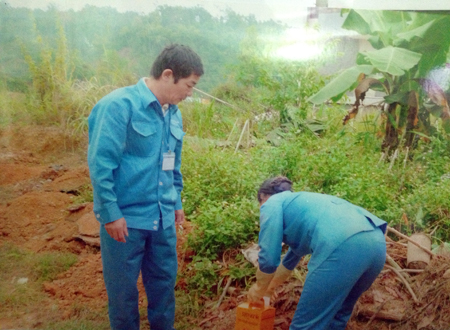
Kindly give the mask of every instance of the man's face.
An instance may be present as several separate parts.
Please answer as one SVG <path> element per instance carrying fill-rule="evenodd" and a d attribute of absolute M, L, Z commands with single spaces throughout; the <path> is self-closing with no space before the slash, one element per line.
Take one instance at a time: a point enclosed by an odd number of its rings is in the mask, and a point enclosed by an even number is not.
<path fill-rule="evenodd" d="M 188 97 L 192 95 L 193 89 L 201 77 L 194 74 L 192 74 L 186 78 L 180 78 L 177 83 L 174 83 L 173 74 L 167 86 L 167 94 L 168 100 L 170 104 L 177 104 L 182 101 Z"/>

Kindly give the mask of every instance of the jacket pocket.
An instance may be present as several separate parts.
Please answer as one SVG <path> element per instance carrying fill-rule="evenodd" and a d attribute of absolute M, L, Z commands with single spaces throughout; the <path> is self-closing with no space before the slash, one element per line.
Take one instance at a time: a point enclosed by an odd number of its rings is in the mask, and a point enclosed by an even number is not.
<path fill-rule="evenodd" d="M 159 149 L 161 143 L 157 143 L 157 132 L 156 127 L 147 121 L 132 121 L 128 133 L 127 140 L 125 148 L 126 153 L 140 157 L 150 157 L 154 155 Z"/>
<path fill-rule="evenodd" d="M 171 150 L 174 151 L 176 147 L 178 142 L 181 142 L 185 133 L 182 129 L 181 127 L 175 125 L 171 125 L 170 128 L 171 135 L 169 141 L 169 145 Z"/>

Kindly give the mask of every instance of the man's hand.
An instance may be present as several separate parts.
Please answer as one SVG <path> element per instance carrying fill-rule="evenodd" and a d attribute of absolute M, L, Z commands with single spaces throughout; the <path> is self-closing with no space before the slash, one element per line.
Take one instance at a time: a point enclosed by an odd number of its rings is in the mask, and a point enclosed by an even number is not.
<path fill-rule="evenodd" d="M 128 232 L 126 223 L 125 218 L 121 218 L 117 220 L 106 224 L 105 223 L 105 228 L 108 234 L 114 239 L 119 242 L 124 242 L 122 243 L 126 243 L 125 236 L 128 236 Z"/>
<path fill-rule="evenodd" d="M 281 263 L 280 264 L 277 269 L 273 278 L 270 283 L 265 295 L 270 297 L 274 300 L 279 296 L 275 293 L 275 289 L 279 286 L 283 284 L 290 276 L 293 271 L 288 269 Z"/>
<path fill-rule="evenodd" d="M 268 274 L 263 272 L 258 268 L 257 272 L 256 273 L 256 283 L 252 285 L 252 286 L 249 290 L 247 296 L 248 301 L 251 302 L 258 302 L 263 298 L 270 283 L 275 274 L 276 273 Z"/>
<path fill-rule="evenodd" d="M 179 209 L 181 210 L 175 210 L 175 224 L 176 226 L 180 226 L 184 223 L 185 219 L 185 215 L 183 209 Z"/>

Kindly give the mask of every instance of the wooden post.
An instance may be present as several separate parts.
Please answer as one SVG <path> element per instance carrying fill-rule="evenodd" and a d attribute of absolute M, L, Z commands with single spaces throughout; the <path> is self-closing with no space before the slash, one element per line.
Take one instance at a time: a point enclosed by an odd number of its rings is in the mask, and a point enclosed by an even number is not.
<path fill-rule="evenodd" d="M 407 252 L 407 264 L 408 268 L 413 269 L 423 269 L 429 264 L 430 260 L 430 255 L 422 249 L 412 243 L 412 242 L 408 241 Z M 422 246 L 428 249 L 431 249 L 431 239 L 424 233 L 416 233 L 411 235 L 411 240 L 418 243 Z"/>

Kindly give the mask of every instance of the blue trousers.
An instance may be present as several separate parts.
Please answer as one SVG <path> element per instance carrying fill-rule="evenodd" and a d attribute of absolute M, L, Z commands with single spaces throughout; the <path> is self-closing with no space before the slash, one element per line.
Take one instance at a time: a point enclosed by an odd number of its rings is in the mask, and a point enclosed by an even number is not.
<path fill-rule="evenodd" d="M 344 330 L 353 310 L 353 308 L 361 294 L 369 288 L 383 268 L 386 256 L 386 248 L 385 237 L 380 229 L 376 227 L 373 231 L 361 232 L 350 237 L 343 243 L 318 267 L 314 271 L 307 274 L 304 287 L 293 319 L 289 330 L 303 330 L 307 329 L 322 330 Z"/>
<path fill-rule="evenodd" d="M 148 318 L 152 330 L 174 330 L 175 299 L 174 292 L 177 270 L 176 235 L 175 225 L 171 226 L 164 231 L 160 225 L 158 231 L 143 230 L 128 228 L 129 235 L 126 239 L 126 243 L 118 242 L 111 238 L 102 225 L 100 231 L 103 272 L 105 284 L 108 296 L 109 314 L 110 323 L 113 330 L 140 330 L 140 317 L 138 307 L 138 297 L 137 280 L 141 271 L 148 302 Z"/>

